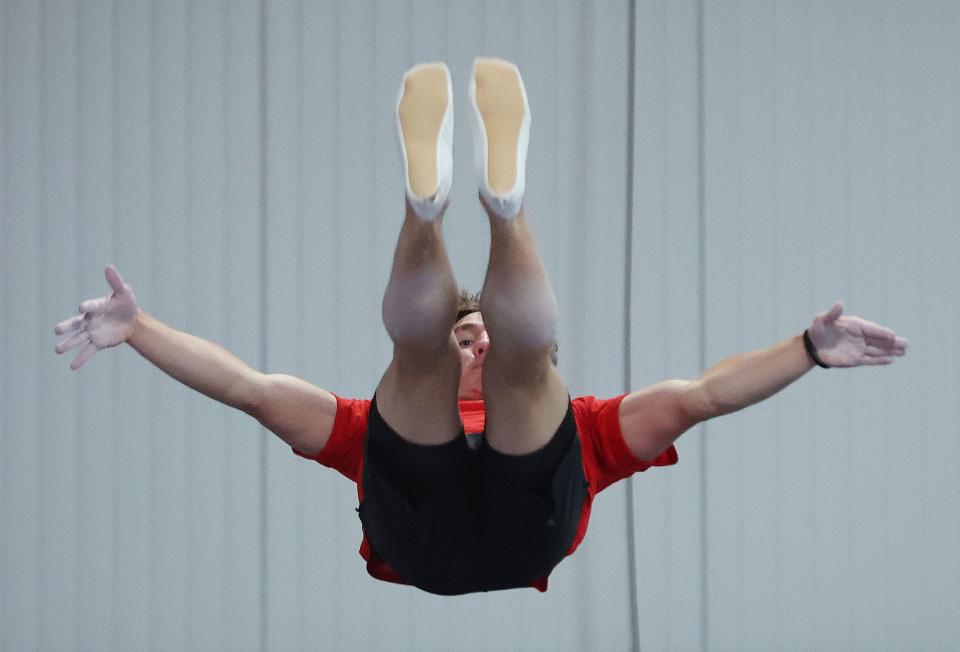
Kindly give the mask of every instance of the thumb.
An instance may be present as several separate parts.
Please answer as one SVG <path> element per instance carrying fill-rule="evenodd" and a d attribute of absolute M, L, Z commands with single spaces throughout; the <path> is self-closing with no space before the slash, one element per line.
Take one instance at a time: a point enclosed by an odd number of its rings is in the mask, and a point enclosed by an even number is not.
<path fill-rule="evenodd" d="M 835 322 L 843 313 L 843 304 L 841 301 L 837 301 L 831 308 L 828 312 L 823 315 L 824 322 L 828 324 Z"/>
<path fill-rule="evenodd" d="M 112 289 L 118 294 L 122 293 L 124 290 L 124 282 L 120 274 L 114 265 L 110 264 L 105 271 L 105 278 Z"/>

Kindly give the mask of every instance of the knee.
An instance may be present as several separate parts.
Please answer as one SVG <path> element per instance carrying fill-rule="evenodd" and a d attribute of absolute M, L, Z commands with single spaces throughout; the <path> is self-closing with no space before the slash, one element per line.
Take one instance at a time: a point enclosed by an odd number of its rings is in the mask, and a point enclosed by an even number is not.
<path fill-rule="evenodd" d="M 384 299 L 382 312 L 384 325 L 392 341 L 398 346 L 419 348 L 440 349 L 448 346 L 452 327 L 456 316 L 455 301 L 446 301 L 447 297 L 425 295 L 409 297 L 404 297 L 402 301 L 388 294 Z"/>
<path fill-rule="evenodd" d="M 542 293 L 523 300 L 508 296 L 492 297 L 484 303 L 482 298 L 481 309 L 493 342 L 498 342 L 520 354 L 529 354 L 535 356 L 555 350 L 556 346 L 558 315 L 557 305 L 552 293 Z"/>

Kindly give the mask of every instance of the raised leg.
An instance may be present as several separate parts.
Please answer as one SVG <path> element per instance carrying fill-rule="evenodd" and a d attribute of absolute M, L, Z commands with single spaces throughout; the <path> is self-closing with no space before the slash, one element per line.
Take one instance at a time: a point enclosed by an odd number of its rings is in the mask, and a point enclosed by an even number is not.
<path fill-rule="evenodd" d="M 490 214 L 491 236 L 490 260 L 481 296 L 481 311 L 491 342 L 484 365 L 483 388 L 487 414 L 486 431 L 488 443 L 499 452 L 516 455 L 533 452 L 547 444 L 565 416 L 569 397 L 567 389 L 553 361 L 553 354 L 556 341 L 557 309 L 555 298 L 528 224 L 522 210 L 514 219 L 505 220 L 495 214 Z"/>
<path fill-rule="evenodd" d="M 394 344 L 394 356 L 376 391 L 378 410 L 388 424 L 405 439 L 419 444 L 438 444 L 450 441 L 458 435 L 461 427 L 457 401 L 460 365 L 458 350 L 451 333 L 456 316 L 458 290 L 442 240 L 442 220 L 449 183 L 449 141 L 450 107 L 449 75 L 443 64 L 424 64 L 406 73 L 397 111 L 398 129 L 404 156 L 407 190 L 406 213 L 395 252 L 391 274 L 382 304 L 384 324 Z"/>
<path fill-rule="evenodd" d="M 481 295 L 481 312 L 491 340 L 483 370 L 483 390 L 486 403 L 486 436 L 491 447 L 503 453 L 518 455 L 533 452 L 548 443 L 567 413 L 568 392 L 552 359 L 556 339 L 557 309 L 555 297 L 522 208 L 526 152 L 530 119 L 526 95 L 518 69 L 510 62 L 480 58 L 475 64 L 472 85 L 475 125 L 480 155 L 481 201 L 488 213 L 491 230 L 491 247 L 487 273 Z"/>

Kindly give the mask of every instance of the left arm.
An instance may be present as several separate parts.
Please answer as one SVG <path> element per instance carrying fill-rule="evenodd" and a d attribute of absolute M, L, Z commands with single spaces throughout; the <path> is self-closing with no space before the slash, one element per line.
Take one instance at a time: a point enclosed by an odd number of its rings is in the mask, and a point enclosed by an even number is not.
<path fill-rule="evenodd" d="M 651 460 L 689 428 L 707 419 L 737 411 L 771 396 L 799 378 L 815 365 L 804 348 L 802 335 L 796 335 L 774 346 L 726 358 L 694 380 L 669 380 L 629 394 L 621 403 L 619 416 L 623 434 L 629 448 L 639 459 Z M 828 311 L 817 316 L 809 330 L 811 340 L 821 360 L 830 366 L 843 367 L 890 364 L 894 358 L 905 354 L 908 341 L 886 328 L 854 316 L 842 316 L 842 304 L 838 302 Z"/>

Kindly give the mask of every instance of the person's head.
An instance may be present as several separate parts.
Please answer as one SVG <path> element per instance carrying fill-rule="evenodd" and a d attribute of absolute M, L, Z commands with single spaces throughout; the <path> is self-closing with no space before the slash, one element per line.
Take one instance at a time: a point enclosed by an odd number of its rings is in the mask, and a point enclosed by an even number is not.
<path fill-rule="evenodd" d="M 490 342 L 480 309 L 480 298 L 478 294 L 473 294 L 461 288 L 458 302 L 457 319 L 451 332 L 459 349 L 461 364 L 461 373 L 459 395 L 460 399 L 482 399 L 482 369 Z M 551 355 L 551 360 L 555 366 L 558 360 L 558 348 L 555 343 Z"/>
<path fill-rule="evenodd" d="M 457 319 L 452 332 L 460 353 L 461 371 L 459 394 L 460 399 L 482 399 L 482 367 L 490 341 L 485 328 L 480 310 L 479 295 L 470 293 L 464 289 L 461 289 L 458 301 Z"/>
<path fill-rule="evenodd" d="M 460 288 L 459 292 L 457 310 L 457 322 L 467 315 L 474 312 L 480 312 L 480 297 L 479 293 L 471 293 L 464 288 Z"/>

